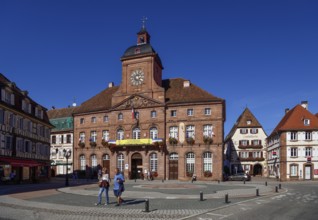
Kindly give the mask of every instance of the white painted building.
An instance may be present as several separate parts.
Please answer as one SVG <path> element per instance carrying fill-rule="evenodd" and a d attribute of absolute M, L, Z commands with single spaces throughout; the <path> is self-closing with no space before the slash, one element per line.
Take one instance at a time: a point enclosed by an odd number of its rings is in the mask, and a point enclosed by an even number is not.
<path fill-rule="evenodd" d="M 227 136 L 225 140 L 225 160 L 224 165 L 229 169 L 232 174 L 240 172 L 246 172 L 252 175 L 267 175 L 267 167 L 265 159 L 266 157 L 266 140 L 267 136 L 263 128 L 256 118 L 251 112 L 247 107 L 239 117 L 230 132 Z"/>
<path fill-rule="evenodd" d="M 302 104 L 295 106 L 292 110 L 286 109 L 285 111 L 285 115 L 268 138 L 268 161 L 269 177 L 278 178 L 283 181 L 296 180 L 307 180 L 318 179 L 318 117 L 308 111 L 308 102 L 302 102 Z"/>

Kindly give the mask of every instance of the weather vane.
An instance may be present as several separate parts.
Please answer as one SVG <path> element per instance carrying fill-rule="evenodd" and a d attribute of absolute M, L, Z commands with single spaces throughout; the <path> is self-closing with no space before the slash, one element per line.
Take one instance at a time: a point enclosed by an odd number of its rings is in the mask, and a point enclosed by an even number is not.
<path fill-rule="evenodd" d="M 141 20 L 142 20 L 142 27 L 144 30 L 145 26 L 145 23 L 148 18 L 144 16 L 143 17 Z"/>

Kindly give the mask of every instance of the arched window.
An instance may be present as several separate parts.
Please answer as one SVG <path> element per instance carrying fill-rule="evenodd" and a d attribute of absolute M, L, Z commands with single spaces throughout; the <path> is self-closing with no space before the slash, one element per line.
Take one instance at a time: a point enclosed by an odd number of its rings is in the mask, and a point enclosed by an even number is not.
<path fill-rule="evenodd" d="M 93 170 L 95 170 L 97 166 L 97 157 L 94 153 L 92 156 L 91 154 L 91 166 Z"/>
<path fill-rule="evenodd" d="M 151 153 L 150 156 L 150 171 L 153 172 L 157 171 L 158 165 L 158 161 L 157 154 L 155 153 Z"/>
<path fill-rule="evenodd" d="M 156 127 L 152 127 L 151 129 L 150 127 L 150 138 L 153 139 L 157 139 L 158 137 L 158 129 Z"/>
<path fill-rule="evenodd" d="M 121 154 L 118 154 L 117 159 L 117 167 L 122 173 L 124 170 L 124 156 L 121 152 Z"/>
<path fill-rule="evenodd" d="M 178 127 L 177 126 L 173 126 L 169 128 L 169 137 L 173 138 L 178 139 Z"/>
<path fill-rule="evenodd" d="M 154 109 L 152 112 L 151 110 L 151 118 L 156 118 L 157 117 L 157 113 Z"/>
<path fill-rule="evenodd" d="M 141 132 L 139 128 L 137 127 L 138 128 L 134 128 L 133 131 L 133 139 L 140 139 Z"/>
<path fill-rule="evenodd" d="M 105 160 L 110 160 L 110 158 L 109 154 L 104 154 L 106 155 L 103 155 L 102 159 Z"/>
<path fill-rule="evenodd" d="M 195 126 L 191 125 L 187 126 L 186 127 L 186 138 L 194 138 L 195 136 Z"/>
<path fill-rule="evenodd" d="M 86 164 L 85 155 L 80 155 L 79 160 L 80 158 L 80 170 L 85 170 L 86 168 Z"/>
<path fill-rule="evenodd" d="M 118 129 L 117 132 L 117 140 L 123 140 L 124 138 L 124 131 L 122 129 Z"/>
<path fill-rule="evenodd" d="M 123 115 L 124 114 L 120 113 L 118 115 L 118 120 L 123 120 Z"/>
<path fill-rule="evenodd" d="M 195 156 L 193 152 L 190 152 L 186 154 L 186 172 L 189 173 L 194 173 L 195 171 Z"/>
<path fill-rule="evenodd" d="M 103 138 L 102 136 L 103 140 L 108 141 L 109 139 L 109 131 L 107 130 L 103 130 L 103 133 L 102 131 Z"/>
<path fill-rule="evenodd" d="M 170 160 L 178 160 L 178 154 L 176 153 L 171 153 L 169 157 Z"/>
<path fill-rule="evenodd" d="M 204 173 L 205 171 L 209 171 L 212 172 L 212 153 L 210 152 L 205 152 L 203 155 L 203 169 Z"/>

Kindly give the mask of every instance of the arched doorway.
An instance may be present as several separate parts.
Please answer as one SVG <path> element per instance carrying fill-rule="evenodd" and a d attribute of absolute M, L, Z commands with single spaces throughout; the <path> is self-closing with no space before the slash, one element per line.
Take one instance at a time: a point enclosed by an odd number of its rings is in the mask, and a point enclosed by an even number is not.
<path fill-rule="evenodd" d="M 108 154 L 104 154 L 106 155 L 103 155 L 102 160 L 102 165 L 104 169 L 105 167 L 108 171 L 109 173 L 110 171 L 110 158 Z"/>
<path fill-rule="evenodd" d="M 260 164 L 255 164 L 253 169 L 253 173 L 254 177 L 256 175 L 261 175 L 262 177 L 262 165 Z"/>
<path fill-rule="evenodd" d="M 143 174 L 142 163 L 142 155 L 139 153 L 134 153 L 131 158 L 131 178 L 134 179 L 140 179 L 142 174 Z"/>

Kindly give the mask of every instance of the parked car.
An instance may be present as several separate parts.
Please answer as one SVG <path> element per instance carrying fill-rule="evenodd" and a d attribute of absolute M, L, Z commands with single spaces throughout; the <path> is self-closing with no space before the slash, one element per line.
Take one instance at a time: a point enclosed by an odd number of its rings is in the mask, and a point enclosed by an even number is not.
<path fill-rule="evenodd" d="M 238 174 L 234 174 L 229 176 L 229 180 L 233 180 L 231 181 L 235 180 L 242 181 L 246 180 L 244 181 L 249 181 L 251 180 L 251 176 L 249 174 L 243 173 L 236 173 Z"/>

